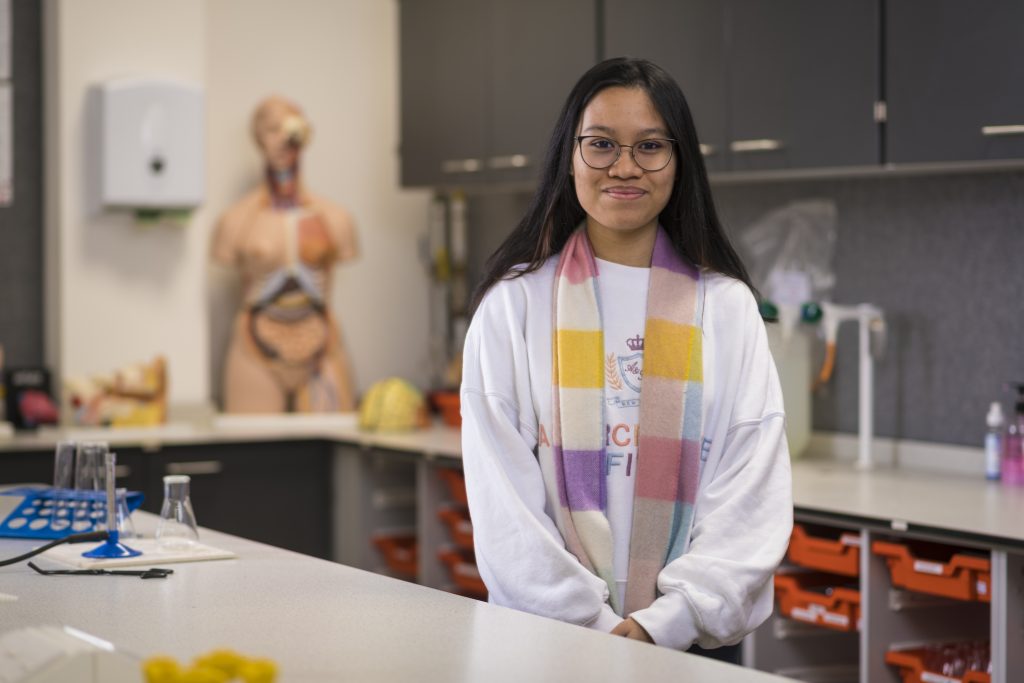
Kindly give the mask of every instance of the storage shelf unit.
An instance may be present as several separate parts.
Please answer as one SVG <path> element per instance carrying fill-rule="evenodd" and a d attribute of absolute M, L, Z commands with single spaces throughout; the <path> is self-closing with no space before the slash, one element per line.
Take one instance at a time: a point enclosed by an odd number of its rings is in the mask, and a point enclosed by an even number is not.
<path fill-rule="evenodd" d="M 802 512 L 798 509 L 790 562 L 805 560 L 815 569 L 834 567 L 849 548 L 871 549 L 860 553 L 856 593 L 859 599 L 860 633 L 837 634 L 843 613 L 841 596 L 852 598 L 853 592 L 840 594 L 837 587 L 828 597 L 812 589 L 829 583 L 830 574 L 782 572 L 776 580 L 778 610 L 771 620 L 745 641 L 745 664 L 807 681 L 826 680 L 837 671 L 855 671 L 858 683 L 907 683 L 925 681 L 948 683 L 1010 683 L 1024 679 L 1024 663 L 1019 652 L 1024 644 L 1024 554 L 1014 547 L 1009 551 L 967 538 L 965 534 L 932 529 L 919 533 L 913 530 L 897 531 L 880 520 L 840 520 L 829 514 L 825 525 L 818 511 Z M 958 678 L 926 667 L 923 654 L 929 644 L 991 642 L 992 673 L 963 671 Z M 784 614 L 792 614 L 795 605 L 802 624 L 787 627 Z M 832 614 L 833 624 L 823 624 L 826 614 Z M 849 538 L 850 533 L 859 536 L 859 544 Z M 820 551 L 807 555 L 809 546 Z M 808 535 L 811 528 L 820 536 Z"/>

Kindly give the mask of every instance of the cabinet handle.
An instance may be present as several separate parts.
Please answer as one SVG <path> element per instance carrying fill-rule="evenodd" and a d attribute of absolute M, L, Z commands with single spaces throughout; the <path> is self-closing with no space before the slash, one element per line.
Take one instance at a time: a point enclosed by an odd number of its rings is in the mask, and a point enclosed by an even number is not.
<path fill-rule="evenodd" d="M 123 465 L 116 465 L 114 471 L 115 475 L 115 479 L 118 479 L 130 477 L 132 470 L 130 466 L 122 464 Z"/>
<path fill-rule="evenodd" d="M 176 462 L 168 463 L 165 469 L 167 474 L 196 476 L 201 475 L 209 475 L 218 474 L 222 472 L 224 468 L 222 461 L 212 460 L 206 461 L 182 462 Z"/>
<path fill-rule="evenodd" d="M 488 166 L 492 169 L 499 170 L 513 168 L 522 168 L 530 165 L 530 160 L 529 156 L 522 154 L 514 154 L 512 155 L 499 156 L 491 157 L 488 161 Z"/>
<path fill-rule="evenodd" d="M 743 153 L 765 151 L 773 151 L 781 149 L 784 146 L 780 140 L 772 139 L 750 139 L 746 140 L 738 140 L 730 142 L 730 151 L 737 153 Z"/>
<path fill-rule="evenodd" d="M 483 165 L 480 159 L 474 158 L 469 158 L 465 159 L 455 159 L 442 161 L 441 166 L 441 171 L 446 174 L 463 173 L 472 173 L 481 171 Z"/>
<path fill-rule="evenodd" d="M 715 147 L 711 145 L 700 143 L 699 148 L 702 156 L 706 157 L 711 156 L 717 153 L 717 151 Z"/>
<path fill-rule="evenodd" d="M 1024 134 L 1024 125 L 1016 124 L 1018 125 L 997 125 L 983 126 L 981 129 L 982 134 L 989 137 L 1002 136 L 1019 135 Z"/>

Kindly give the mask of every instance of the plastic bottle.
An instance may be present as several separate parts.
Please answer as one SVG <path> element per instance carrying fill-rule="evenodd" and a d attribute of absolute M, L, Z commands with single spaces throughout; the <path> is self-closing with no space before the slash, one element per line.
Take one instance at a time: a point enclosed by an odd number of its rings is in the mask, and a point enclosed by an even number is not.
<path fill-rule="evenodd" d="M 1003 453 L 1003 441 L 1004 417 L 1001 404 L 997 401 L 993 401 L 990 406 L 986 419 L 987 429 L 984 442 L 986 479 L 994 481 L 1000 479 L 1001 471 L 1000 460 Z"/>
<path fill-rule="evenodd" d="M 1011 485 L 1024 485 L 1024 383 L 1011 383 L 1018 393 L 1015 408 L 1015 414 L 1007 426 L 1005 434 L 1001 476 L 1003 483 Z"/>

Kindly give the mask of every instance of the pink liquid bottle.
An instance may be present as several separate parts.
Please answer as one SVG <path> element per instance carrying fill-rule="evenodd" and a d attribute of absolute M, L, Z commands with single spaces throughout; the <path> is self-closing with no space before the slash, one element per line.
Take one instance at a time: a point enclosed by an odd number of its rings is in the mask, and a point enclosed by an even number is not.
<path fill-rule="evenodd" d="M 1010 383 L 1006 385 L 1016 389 L 1017 395 L 1014 414 L 1008 423 L 1004 440 L 1004 448 L 1002 462 L 1002 481 L 1006 484 L 1019 486 L 1024 485 L 1024 383 Z"/>

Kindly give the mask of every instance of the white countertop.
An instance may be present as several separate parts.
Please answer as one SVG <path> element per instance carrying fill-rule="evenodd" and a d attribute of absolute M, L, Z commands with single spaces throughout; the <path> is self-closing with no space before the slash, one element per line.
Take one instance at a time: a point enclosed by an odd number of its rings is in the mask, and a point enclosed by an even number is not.
<path fill-rule="evenodd" d="M 0 603 L 0 632 L 28 626 L 66 624 L 112 642 L 116 647 L 141 658 L 167 653 L 185 664 L 194 657 L 224 646 L 250 657 L 268 657 L 278 662 L 281 683 L 337 680 L 372 681 L 726 681 L 730 683 L 767 683 L 786 679 L 506 609 L 204 529 L 202 542 L 236 552 L 240 559 L 169 565 L 175 573 L 166 579 L 100 576 L 38 576 L 23 563 L 0 568 L 0 591 L 18 596 L 15 602 Z M 9 557 L 29 549 L 33 542 L 0 539 L 0 557 Z M 155 517 L 142 513 L 135 525 L 148 532 L 153 528 Z M 53 564 L 37 557 L 36 563 L 50 568 Z"/>
<path fill-rule="evenodd" d="M 990 540 L 998 544 L 1000 540 L 1018 548 L 1024 547 L 1024 488 L 1008 486 L 966 475 L 909 470 L 886 466 L 860 472 L 848 461 L 806 459 L 793 463 L 793 486 L 794 504 L 797 509 L 878 520 L 900 531 L 915 526 L 946 530 Z"/>
<path fill-rule="evenodd" d="M 797 509 L 874 520 L 903 531 L 902 524 L 947 530 L 975 537 L 980 542 L 1024 548 L 1024 487 L 1009 487 L 986 481 L 973 473 L 942 473 L 909 466 L 893 466 L 888 455 L 874 470 L 858 471 L 849 460 L 832 457 L 800 459 L 793 463 L 794 504 Z M 460 430 L 435 423 L 429 428 L 407 432 L 380 433 L 360 431 L 355 413 L 331 415 L 289 415 L 217 416 L 208 427 L 174 424 L 151 428 L 105 429 L 51 429 L 0 440 L 0 463 L 4 451 L 51 450 L 60 439 L 105 440 L 112 445 L 157 449 L 163 446 L 260 441 L 325 440 L 402 451 L 434 457 L 461 459 Z M 950 448 L 941 444 L 914 444 L 922 462 L 933 452 L 937 458 Z M 880 455 L 888 447 L 881 439 L 877 443 Z"/>
<path fill-rule="evenodd" d="M 184 423 L 174 423 L 152 427 L 126 428 L 43 428 L 33 432 L 19 432 L 8 438 L 0 438 L 0 458 L 4 451 L 51 451 L 58 442 L 64 440 L 86 441 L 90 440 L 105 441 L 114 446 L 157 449 L 163 446 L 262 441 L 327 440 L 420 453 L 430 456 L 461 457 L 461 431 L 436 422 L 427 428 L 400 432 L 369 432 L 359 429 L 356 413 L 329 414 L 217 415 L 206 427 Z"/>

